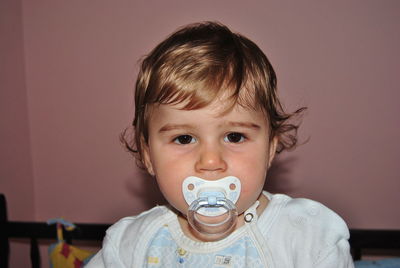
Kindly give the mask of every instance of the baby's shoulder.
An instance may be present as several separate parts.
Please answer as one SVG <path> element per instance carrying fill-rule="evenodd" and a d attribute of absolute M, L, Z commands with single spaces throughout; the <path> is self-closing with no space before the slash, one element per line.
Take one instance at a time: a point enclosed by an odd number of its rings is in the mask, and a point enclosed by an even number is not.
<path fill-rule="evenodd" d="M 285 252 L 294 259 L 299 260 L 308 265 L 300 267 L 306 267 L 311 263 L 311 267 L 316 267 L 318 263 L 336 263 L 339 259 L 344 261 L 351 260 L 349 253 L 349 233 L 347 225 L 339 215 L 321 203 L 309 199 L 301 198 L 294 198 L 284 195 L 271 195 L 270 200 L 269 216 L 272 218 L 270 228 L 264 231 L 265 235 L 277 249 L 280 253 Z"/>
<path fill-rule="evenodd" d="M 125 217 L 121 219 L 110 227 L 106 232 L 106 238 L 109 243 L 112 243 L 114 247 L 120 247 L 124 248 L 128 244 L 132 246 L 132 243 L 135 241 L 146 238 L 148 234 L 154 232 L 162 226 L 164 220 L 166 215 L 168 215 L 169 211 L 165 206 L 157 206 L 136 216 Z"/>
<path fill-rule="evenodd" d="M 123 218 L 111 226 L 106 232 L 106 236 L 104 237 L 102 250 L 95 256 L 96 261 L 103 263 L 105 267 L 142 267 L 140 266 L 131 265 L 136 261 L 143 261 L 146 248 L 142 245 L 146 245 L 148 240 L 151 239 L 153 233 L 157 231 L 168 218 L 171 213 L 165 206 L 159 206 L 135 216 L 127 217 Z"/>
<path fill-rule="evenodd" d="M 314 230 L 322 229 L 322 231 L 333 231 L 335 230 L 340 233 L 344 233 L 348 232 L 347 226 L 343 219 L 336 213 L 332 210 L 321 203 L 316 201 L 304 198 L 291 198 L 287 203 L 285 208 L 288 219 L 291 223 L 295 226 L 306 228 L 310 228 Z"/>
<path fill-rule="evenodd" d="M 277 210 L 274 227 L 283 230 L 285 234 L 289 234 L 293 237 L 302 237 L 302 239 L 324 241 L 327 243 L 334 243 L 342 239 L 349 239 L 349 234 L 348 227 L 342 218 L 332 210 L 324 205 L 316 201 L 304 198 L 292 198 L 285 195 L 274 195 L 271 201 L 272 204 L 276 203 Z M 274 199 L 280 200 L 277 203 Z"/>
<path fill-rule="evenodd" d="M 168 209 L 164 206 L 157 206 L 149 210 L 143 212 L 138 215 L 134 216 L 125 217 L 121 219 L 112 225 L 106 232 L 106 236 L 115 240 L 119 240 L 125 237 L 132 237 L 131 234 L 135 234 L 135 236 L 144 232 L 147 232 L 149 228 L 157 226 L 157 222 L 161 222 L 166 214 L 168 213 Z"/>

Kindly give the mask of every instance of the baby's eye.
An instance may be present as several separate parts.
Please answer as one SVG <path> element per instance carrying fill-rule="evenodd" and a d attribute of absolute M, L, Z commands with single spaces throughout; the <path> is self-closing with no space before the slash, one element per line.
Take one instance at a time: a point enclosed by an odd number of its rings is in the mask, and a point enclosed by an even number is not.
<path fill-rule="evenodd" d="M 224 139 L 225 142 L 235 143 L 239 143 L 244 141 L 245 140 L 245 136 L 243 134 L 235 132 L 233 132 L 228 134 L 227 134 Z"/>
<path fill-rule="evenodd" d="M 181 135 L 177 137 L 173 140 L 173 141 L 178 144 L 187 144 L 194 143 L 196 141 L 195 138 L 190 135 Z"/>

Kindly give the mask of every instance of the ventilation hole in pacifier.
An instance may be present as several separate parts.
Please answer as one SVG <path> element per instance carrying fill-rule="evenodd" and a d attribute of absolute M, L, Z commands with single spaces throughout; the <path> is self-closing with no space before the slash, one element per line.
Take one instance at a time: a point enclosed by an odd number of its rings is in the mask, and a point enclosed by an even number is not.
<path fill-rule="evenodd" d="M 229 186 L 230 190 L 235 190 L 236 189 L 236 185 L 233 183 L 232 182 Z"/>
<path fill-rule="evenodd" d="M 187 185 L 188 190 L 190 191 L 194 190 L 194 184 L 191 183 Z"/>

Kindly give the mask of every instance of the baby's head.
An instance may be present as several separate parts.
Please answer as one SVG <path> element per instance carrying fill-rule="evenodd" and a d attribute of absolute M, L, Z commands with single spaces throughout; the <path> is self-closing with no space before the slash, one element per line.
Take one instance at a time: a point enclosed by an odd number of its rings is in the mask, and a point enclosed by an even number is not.
<path fill-rule="evenodd" d="M 243 223 L 243 213 L 260 198 L 267 171 L 275 153 L 295 146 L 297 126 L 287 122 L 294 114 L 299 113 L 301 109 L 293 114 L 286 114 L 283 110 L 276 91 L 276 75 L 266 56 L 253 42 L 239 34 L 233 33 L 226 27 L 218 23 L 208 22 L 187 26 L 177 31 L 160 44 L 143 60 L 136 84 L 134 129 L 136 134 L 132 142 L 125 139 L 125 146 L 135 154 L 139 163 L 152 175 L 156 177 L 160 190 L 171 205 L 185 217 L 191 224 L 188 209 L 189 202 L 185 192 L 196 183 L 206 182 L 208 189 L 218 188 L 217 184 L 226 182 L 228 193 L 231 186 L 229 181 L 241 183 L 233 187 L 240 196 L 235 201 L 235 211 Z M 210 217 L 206 219 L 213 227 L 218 217 Z M 197 178 L 185 188 L 186 178 Z M 232 229 L 226 229 L 223 235 L 227 234 Z"/>
<path fill-rule="evenodd" d="M 130 140 L 127 138 L 123 140 L 128 149 L 135 154 L 139 164 L 143 162 L 143 150 L 148 140 L 148 125 L 151 106 L 162 104 L 181 104 L 182 109 L 187 110 L 199 109 L 207 106 L 220 97 L 228 111 L 237 104 L 247 108 L 262 111 L 269 125 L 270 132 L 269 139 L 277 138 L 277 152 L 293 148 L 297 141 L 297 126 L 288 122 L 291 117 L 300 113 L 303 108 L 293 113 L 285 113 L 277 95 L 277 84 L 276 75 L 272 66 L 266 56 L 255 43 L 238 33 L 234 33 L 224 25 L 214 22 L 206 22 L 188 25 L 175 32 L 157 46 L 143 59 L 136 83 L 135 99 L 134 134 L 134 139 Z"/>

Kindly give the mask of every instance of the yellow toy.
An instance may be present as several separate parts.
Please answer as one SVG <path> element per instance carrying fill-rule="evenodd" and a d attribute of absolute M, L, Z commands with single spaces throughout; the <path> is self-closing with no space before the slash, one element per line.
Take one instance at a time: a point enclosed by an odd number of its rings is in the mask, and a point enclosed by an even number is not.
<path fill-rule="evenodd" d="M 75 229 L 75 225 L 62 219 L 53 219 L 46 222 L 49 224 L 57 224 L 57 238 L 58 242 L 50 246 L 49 248 L 50 268 L 80 268 L 84 266 L 90 259 L 95 253 L 75 247 L 66 243 L 63 238 L 63 234 L 62 225 L 68 231 Z"/>

